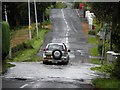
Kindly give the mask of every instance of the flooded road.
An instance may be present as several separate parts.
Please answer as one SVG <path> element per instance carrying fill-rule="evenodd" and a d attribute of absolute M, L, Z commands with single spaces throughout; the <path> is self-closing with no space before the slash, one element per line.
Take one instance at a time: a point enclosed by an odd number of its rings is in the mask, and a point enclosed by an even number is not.
<path fill-rule="evenodd" d="M 92 67 L 97 66 L 99 65 L 91 64 L 89 62 L 89 46 L 87 42 L 87 40 L 88 36 L 82 31 L 82 21 L 75 9 L 65 8 L 67 9 L 52 9 L 50 15 L 50 17 L 52 25 L 52 30 L 46 36 L 45 41 L 41 49 L 37 54 L 38 56 L 42 57 L 43 50 L 48 43 L 53 42 L 65 43 L 67 46 L 71 51 L 69 54 L 70 54 L 70 63 L 67 65 L 45 65 L 41 63 L 43 62 L 11 62 L 11 63 L 16 65 L 16 66 L 8 70 L 8 71 L 3 77 L 3 88 L 9 87 L 12 88 L 16 88 L 14 87 L 21 88 L 93 88 L 91 84 L 91 79 L 98 77 L 100 75 L 98 75 L 93 71 L 89 69 Z M 15 80 L 8 85 L 6 87 L 6 81 L 10 79 L 14 79 Z M 17 82 L 19 83 L 15 84 L 15 82 Z M 12 84 L 13 84 L 14 82 L 14 85 L 9 85 Z M 18 81 L 23 81 L 21 82 Z"/>
<path fill-rule="evenodd" d="M 27 85 L 23 87 L 26 88 L 46 88 L 44 87 L 51 88 L 82 88 L 86 86 L 87 87 L 91 87 L 91 79 L 92 79 L 98 76 L 95 72 L 90 70 L 91 67 L 98 66 L 98 65 L 91 64 L 87 63 L 75 64 L 70 63 L 67 65 L 45 65 L 41 63 L 43 62 L 21 62 L 17 62 L 15 63 L 11 63 L 16 65 L 16 67 L 11 68 L 7 74 L 6 73 L 5 78 L 9 78 L 21 80 L 32 80 L 31 82 L 27 83 Z"/>

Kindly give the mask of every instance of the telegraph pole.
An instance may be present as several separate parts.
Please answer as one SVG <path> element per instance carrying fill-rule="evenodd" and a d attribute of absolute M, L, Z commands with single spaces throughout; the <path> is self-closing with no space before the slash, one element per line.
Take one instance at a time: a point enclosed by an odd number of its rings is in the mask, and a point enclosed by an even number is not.
<path fill-rule="evenodd" d="M 7 13 L 6 9 L 6 5 L 4 5 L 5 9 L 4 8 L 5 12 L 5 18 L 6 22 L 8 22 Z"/>
<path fill-rule="evenodd" d="M 36 5 L 36 1 L 34 0 L 34 4 L 35 12 L 36 24 L 36 28 L 37 36 L 38 38 L 38 27 L 37 14 Z"/>
<path fill-rule="evenodd" d="M 28 0 L 28 9 L 29 21 L 29 28 L 28 26 L 29 30 L 29 38 L 31 41 L 32 36 L 31 35 L 31 26 L 30 13 L 30 0 Z"/>
<path fill-rule="evenodd" d="M 102 54 L 102 59 L 101 64 L 105 63 L 103 61 L 104 59 L 105 47 L 106 36 L 107 28 L 107 23 L 105 23 L 104 26 L 104 36 L 103 41 Z"/>

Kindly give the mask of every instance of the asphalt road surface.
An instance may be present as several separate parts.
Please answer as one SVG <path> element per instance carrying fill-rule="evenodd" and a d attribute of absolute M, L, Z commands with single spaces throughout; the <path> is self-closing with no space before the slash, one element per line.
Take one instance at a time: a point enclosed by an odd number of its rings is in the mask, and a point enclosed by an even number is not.
<path fill-rule="evenodd" d="M 77 10 L 67 8 L 65 9 L 52 9 L 50 14 L 50 18 L 52 23 L 52 30 L 46 36 L 45 41 L 41 49 L 37 54 L 38 56 L 42 56 L 42 51 L 48 43 L 53 42 L 58 42 L 65 43 L 67 46 L 71 51 L 69 54 L 70 54 L 70 63 L 67 65 L 45 65 L 41 63 L 43 62 L 13 62 L 11 63 L 16 65 L 16 66 L 8 70 L 8 71 L 3 77 L 3 88 L 91 88 L 89 89 L 93 88 L 91 84 L 91 79 L 95 78 L 99 76 L 95 72 L 90 70 L 91 67 L 97 66 L 99 65 L 91 64 L 89 62 L 89 46 L 87 42 L 87 36 L 82 30 L 82 18 L 79 17 Z M 79 13 L 82 14 L 82 13 L 83 12 Z"/>

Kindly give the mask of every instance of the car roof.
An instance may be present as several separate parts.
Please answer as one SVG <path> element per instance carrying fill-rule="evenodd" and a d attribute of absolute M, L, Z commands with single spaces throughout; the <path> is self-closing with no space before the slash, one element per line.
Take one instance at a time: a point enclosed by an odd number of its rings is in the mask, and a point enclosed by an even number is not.
<path fill-rule="evenodd" d="M 51 45 L 55 44 L 59 45 L 63 45 L 63 43 L 50 43 L 47 45 Z"/>

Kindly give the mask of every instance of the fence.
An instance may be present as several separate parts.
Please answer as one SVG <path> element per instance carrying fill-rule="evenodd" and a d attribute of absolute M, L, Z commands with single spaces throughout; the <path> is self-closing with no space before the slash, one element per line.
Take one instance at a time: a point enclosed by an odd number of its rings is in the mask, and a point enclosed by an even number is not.
<path fill-rule="evenodd" d="M 117 57 L 120 56 L 120 53 L 116 53 L 113 51 L 107 51 L 107 64 L 111 64 L 116 61 Z"/>

